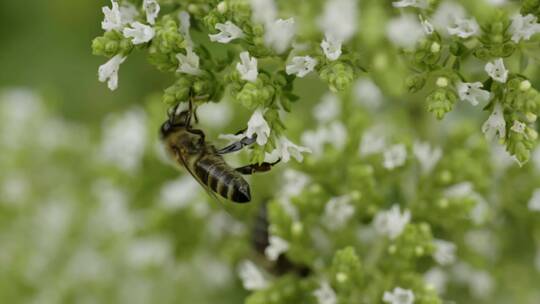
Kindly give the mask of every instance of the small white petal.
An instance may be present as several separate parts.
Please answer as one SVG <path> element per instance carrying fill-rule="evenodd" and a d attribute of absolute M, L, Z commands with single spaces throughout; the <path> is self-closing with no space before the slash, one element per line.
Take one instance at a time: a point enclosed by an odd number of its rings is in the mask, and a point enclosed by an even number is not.
<path fill-rule="evenodd" d="M 209 34 L 210 40 L 214 42 L 224 43 L 228 43 L 235 39 L 242 38 L 244 35 L 242 30 L 237 26 L 230 21 L 226 21 L 225 23 L 217 23 L 215 27 L 221 32 L 214 34 Z"/>
<path fill-rule="evenodd" d="M 474 18 L 472 19 L 459 19 L 455 21 L 454 25 L 448 27 L 448 32 L 450 35 L 454 35 L 459 37 L 462 38 L 468 38 L 477 34 L 479 34 L 478 33 L 480 29 L 478 24 Z"/>
<path fill-rule="evenodd" d="M 317 60 L 309 56 L 296 56 L 292 58 L 291 63 L 286 66 L 286 73 L 289 75 L 294 74 L 298 77 L 303 78 L 308 74 L 313 71 L 317 64 Z"/>
<path fill-rule="evenodd" d="M 483 85 L 479 82 L 471 83 L 467 83 L 459 82 L 457 85 L 458 94 L 461 100 L 470 102 L 474 106 L 475 106 L 482 102 L 489 100 L 490 96 L 490 92 L 485 90 L 481 89 Z"/>
<path fill-rule="evenodd" d="M 482 132 L 485 133 L 488 139 L 493 139 L 498 133 L 499 138 L 503 139 L 506 135 L 506 123 L 504 119 L 503 110 L 502 106 L 498 102 L 495 106 L 493 111 L 482 127 Z"/>
<path fill-rule="evenodd" d="M 116 30 L 121 30 L 123 26 L 122 17 L 119 7 L 118 3 L 114 0 L 111 0 L 112 6 L 111 8 L 106 7 L 102 7 L 102 11 L 104 15 L 104 19 L 101 24 L 103 30 L 107 31 Z"/>
<path fill-rule="evenodd" d="M 531 212 L 532 211 L 540 212 L 540 188 L 539 188 L 535 190 L 531 198 L 528 203 L 528 208 Z"/>
<path fill-rule="evenodd" d="M 337 304 L 337 297 L 335 292 L 327 281 L 322 281 L 319 288 L 313 292 L 313 294 L 317 299 L 317 303 L 320 304 Z"/>
<path fill-rule="evenodd" d="M 436 248 L 433 256 L 436 262 L 443 266 L 451 264 L 455 262 L 456 258 L 455 253 L 456 249 L 456 245 L 454 243 L 443 240 L 436 239 L 434 242 Z"/>
<path fill-rule="evenodd" d="M 277 17 L 277 8 L 274 0 L 251 0 L 252 17 L 252 21 L 257 23 L 268 24 L 274 21 Z"/>
<path fill-rule="evenodd" d="M 526 124 L 516 120 L 514 120 L 513 125 L 512 124 L 511 130 L 517 133 L 523 134 L 525 133 L 526 125 Z"/>
<path fill-rule="evenodd" d="M 416 16 L 410 14 L 406 14 L 392 19 L 387 23 L 386 34 L 389 40 L 395 45 L 402 48 L 411 49 L 416 45 L 418 41 L 422 39 L 425 35 L 423 26 L 420 23 Z"/>
<path fill-rule="evenodd" d="M 238 268 L 238 272 L 239 276 L 242 280 L 243 286 L 246 290 L 258 290 L 266 288 L 268 286 L 268 282 L 259 269 L 253 262 L 246 260 L 241 262 Z"/>
<path fill-rule="evenodd" d="M 302 153 L 312 153 L 311 149 L 305 147 L 299 146 L 293 143 L 288 139 L 285 136 L 281 136 L 279 140 L 277 149 L 279 153 L 281 161 L 285 163 L 291 159 L 291 156 L 299 162 L 303 162 L 303 157 Z"/>
<path fill-rule="evenodd" d="M 407 151 L 405 145 L 401 144 L 397 144 L 390 147 L 384 151 L 384 155 L 383 165 L 386 169 L 391 170 L 404 165 L 406 161 L 407 157 Z"/>
<path fill-rule="evenodd" d="M 264 36 L 265 44 L 273 49 L 276 53 L 280 54 L 286 51 L 289 47 L 294 37 L 296 32 L 296 28 L 295 23 L 293 17 L 285 20 L 279 19 L 273 22 L 266 24 L 265 28 L 265 32 Z"/>
<path fill-rule="evenodd" d="M 330 61 L 334 61 L 336 60 L 341 56 L 342 52 L 341 48 L 342 46 L 342 41 L 331 36 L 327 35 L 323 41 L 321 43 L 321 47 L 325 55 Z"/>
<path fill-rule="evenodd" d="M 512 18 L 512 22 L 509 30 L 512 35 L 512 40 L 517 43 L 522 40 L 529 40 L 532 36 L 540 31 L 540 25 L 537 21 L 537 17 L 531 14 L 524 16 L 517 14 Z"/>
<path fill-rule="evenodd" d="M 148 23 L 153 25 L 159 14 L 160 10 L 160 6 L 156 0 L 143 0 L 143 9 L 146 13 L 146 19 Z"/>
<path fill-rule="evenodd" d="M 123 24 L 129 24 L 135 21 L 136 19 L 139 15 L 139 13 L 136 7 L 132 4 L 128 2 L 124 2 L 120 7 L 119 10 L 120 8 L 121 19 Z"/>
<path fill-rule="evenodd" d="M 423 174 L 429 174 L 433 169 L 442 156 L 442 149 L 438 147 L 436 148 L 432 148 L 429 143 L 415 142 L 413 146 L 413 153 L 417 159 L 420 164 Z"/>
<path fill-rule="evenodd" d="M 183 37 L 186 42 L 186 49 L 193 49 L 193 42 L 190 35 L 190 15 L 186 11 L 182 11 L 178 14 L 178 18 L 180 22 L 179 30 Z"/>
<path fill-rule="evenodd" d="M 425 8 L 428 6 L 427 1 L 428 0 L 402 0 L 398 1 L 394 1 L 392 4 L 393 6 L 397 8 L 410 7 Z"/>
<path fill-rule="evenodd" d="M 362 136 L 361 142 L 359 148 L 359 152 L 360 156 L 368 156 L 374 154 L 380 153 L 385 149 L 386 145 L 385 130 L 377 127 L 374 127 L 364 132 Z"/>
<path fill-rule="evenodd" d="M 391 304 L 413 304 L 415 299 L 414 294 L 411 290 L 405 289 L 398 287 L 396 287 L 392 292 L 386 291 L 383 296 L 383 302 Z"/>
<path fill-rule="evenodd" d="M 437 290 L 438 294 L 442 294 L 446 291 L 446 287 L 449 280 L 448 275 L 444 270 L 438 267 L 433 267 L 435 268 L 432 268 L 424 274 L 424 280 L 428 286 L 433 288 Z"/>
<path fill-rule="evenodd" d="M 419 18 L 422 26 L 426 35 L 430 35 L 434 33 L 435 30 L 433 25 L 428 21 L 430 20 L 424 19 L 422 15 L 419 15 Z"/>
<path fill-rule="evenodd" d="M 400 210 L 400 206 L 396 204 L 389 210 L 383 211 L 379 211 L 375 216 L 373 221 L 373 225 L 375 229 L 378 234 L 387 236 L 391 239 L 396 239 L 403 231 L 410 220 L 411 215 L 409 210 L 405 210 L 402 215 Z"/>
<path fill-rule="evenodd" d="M 508 77 L 508 73 L 509 73 L 504 64 L 503 58 L 499 58 L 492 62 L 488 62 L 485 67 L 485 70 L 490 77 L 494 80 L 502 83 L 506 83 Z"/>
<path fill-rule="evenodd" d="M 343 195 L 345 196 L 333 197 L 327 202 L 325 206 L 325 210 L 323 216 L 323 222 L 329 229 L 334 230 L 340 229 L 344 227 L 349 219 L 353 216 L 355 211 L 355 207 L 350 204 L 351 198 L 347 195 Z"/>
<path fill-rule="evenodd" d="M 254 134 L 257 136 L 256 140 L 257 144 L 262 146 L 266 144 L 271 131 L 271 130 L 263 115 L 265 110 L 258 108 L 254 112 L 248 122 L 248 127 L 245 135 L 251 138 Z"/>
<path fill-rule="evenodd" d="M 241 53 L 240 54 L 241 63 L 237 63 L 236 67 L 237 71 L 241 74 L 241 79 L 252 82 L 255 82 L 258 76 L 257 59 L 249 56 L 249 52 L 246 51 Z"/>
<path fill-rule="evenodd" d="M 374 110 L 380 107 L 382 104 L 383 95 L 380 89 L 371 79 L 367 78 L 362 78 L 357 81 L 354 86 L 354 96 L 357 102 L 358 103 L 364 105 L 370 109 Z"/>
<path fill-rule="evenodd" d="M 123 35 L 127 38 L 132 38 L 132 43 L 135 45 L 144 43 L 148 42 L 153 39 L 155 33 L 154 29 L 150 26 L 143 24 L 139 22 L 131 23 L 131 28 L 129 27 L 124 28 Z"/>
<path fill-rule="evenodd" d="M 447 34 L 447 28 L 455 25 L 456 20 L 464 19 L 466 16 L 466 11 L 462 6 L 457 3 L 453 1 L 443 1 L 437 8 L 437 9 L 431 18 L 432 23 L 437 30 L 442 34 Z"/>
<path fill-rule="evenodd" d="M 193 75 L 198 75 L 202 72 L 201 71 L 199 67 L 199 58 L 197 54 L 195 53 L 190 49 L 186 49 L 187 54 L 186 55 L 182 54 L 177 54 L 176 57 L 177 58 L 179 62 L 179 66 L 177 70 L 177 72 L 182 73 Z"/>
<path fill-rule="evenodd" d="M 110 90 L 115 90 L 118 86 L 118 73 L 121 62 L 122 64 L 125 60 L 127 58 L 120 55 L 116 55 L 107 62 L 99 67 L 98 71 L 99 81 L 103 82 L 107 81 L 108 86 Z"/>
<path fill-rule="evenodd" d="M 275 236 L 270 236 L 269 239 L 269 244 L 265 249 L 265 256 L 271 261 L 276 261 L 280 255 L 286 252 L 289 248 L 289 243 L 285 240 L 279 237 Z"/>
<path fill-rule="evenodd" d="M 322 98 L 321 102 L 315 106 L 313 110 L 313 114 L 317 121 L 323 123 L 329 122 L 337 118 L 341 113 L 341 102 L 335 94 L 331 93 L 326 93 Z"/>
<path fill-rule="evenodd" d="M 321 31 L 331 36 L 340 41 L 345 42 L 352 38 L 358 30 L 358 0 L 327 0 L 324 7 L 322 16 L 319 17 L 318 23 Z"/>

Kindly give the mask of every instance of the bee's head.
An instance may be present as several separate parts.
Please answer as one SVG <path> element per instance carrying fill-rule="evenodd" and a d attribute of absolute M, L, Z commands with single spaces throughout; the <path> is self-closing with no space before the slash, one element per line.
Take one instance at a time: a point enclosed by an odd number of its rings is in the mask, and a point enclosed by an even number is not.
<path fill-rule="evenodd" d="M 183 111 L 177 114 L 176 111 L 176 107 L 172 109 L 168 112 L 169 117 L 162 125 L 160 131 L 162 138 L 164 138 L 171 133 L 180 129 L 186 128 L 188 124 L 189 116 L 189 111 Z"/>

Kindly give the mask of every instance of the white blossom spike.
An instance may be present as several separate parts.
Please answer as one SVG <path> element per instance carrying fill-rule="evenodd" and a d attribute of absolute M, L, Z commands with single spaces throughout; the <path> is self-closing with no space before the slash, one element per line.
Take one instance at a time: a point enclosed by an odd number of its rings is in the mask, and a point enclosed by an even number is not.
<path fill-rule="evenodd" d="M 386 291 L 384 293 L 383 298 L 383 302 L 390 304 L 413 304 L 415 299 L 414 294 L 412 290 L 404 289 L 400 287 L 395 287 L 392 292 Z"/>
<path fill-rule="evenodd" d="M 508 78 L 508 73 L 509 73 L 504 64 L 503 58 L 499 58 L 494 61 L 486 63 L 485 70 L 490 77 L 494 80 L 505 84 Z"/>
<path fill-rule="evenodd" d="M 325 39 L 321 42 L 321 47 L 325 55 L 330 61 L 334 61 L 336 60 L 341 56 L 342 52 L 341 48 L 342 46 L 342 41 L 333 37 L 329 35 L 326 35 Z"/>
<path fill-rule="evenodd" d="M 458 82 L 457 87 L 458 95 L 462 101 L 468 101 L 471 105 L 475 106 L 482 102 L 488 101 L 490 97 L 490 92 L 485 90 L 480 89 L 483 87 L 482 82 L 468 83 Z"/>
<path fill-rule="evenodd" d="M 120 65 L 125 61 L 126 57 L 120 55 L 116 55 L 107 62 L 99 67 L 98 72 L 98 77 L 100 82 L 105 82 L 107 80 L 108 88 L 113 91 L 118 87 L 118 73 Z"/>
<path fill-rule="evenodd" d="M 250 57 L 249 52 L 245 51 L 245 52 L 240 53 L 240 58 L 241 62 L 237 63 L 236 68 L 239 73 L 240 73 L 241 77 L 241 79 L 252 82 L 255 82 L 258 76 L 257 59 L 253 57 Z"/>
<path fill-rule="evenodd" d="M 126 27 L 123 31 L 123 35 L 127 38 L 132 38 L 132 43 L 135 45 L 142 44 L 148 42 L 153 39 L 155 33 L 154 29 L 150 26 L 143 24 L 139 22 L 131 23 L 131 27 Z"/>
<path fill-rule="evenodd" d="M 277 150 L 279 155 L 282 162 L 287 163 L 291 158 L 291 156 L 299 162 L 303 161 L 303 153 L 312 153 L 311 149 L 297 145 L 292 142 L 287 138 L 284 135 L 279 138 L 278 146 Z"/>
<path fill-rule="evenodd" d="M 447 28 L 448 32 L 450 35 L 454 35 L 464 39 L 478 34 L 480 29 L 479 25 L 478 24 L 474 18 L 470 19 L 460 19 L 456 20 L 454 25 Z"/>
<path fill-rule="evenodd" d="M 224 43 L 225 44 L 230 42 L 235 39 L 242 38 L 244 35 L 243 31 L 240 28 L 230 21 L 226 21 L 225 23 L 217 23 L 215 28 L 221 32 L 214 34 L 209 34 L 210 40 L 214 42 Z"/>
<path fill-rule="evenodd" d="M 399 205 L 394 204 L 391 209 L 383 211 L 379 211 L 375 216 L 373 223 L 375 230 L 378 234 L 386 236 L 393 240 L 397 238 L 402 233 L 406 226 L 409 222 L 411 217 L 410 211 L 406 210 L 402 213 Z"/>
<path fill-rule="evenodd" d="M 506 135 L 506 123 L 504 119 L 503 110 L 502 106 L 498 102 L 495 106 L 493 111 L 482 127 L 482 132 L 486 135 L 488 139 L 492 139 L 497 135 L 502 139 L 504 139 Z"/>
<path fill-rule="evenodd" d="M 160 10 L 160 6 L 156 0 L 143 0 L 143 9 L 146 13 L 146 19 L 149 24 L 155 24 L 155 22 L 159 14 Z"/>
<path fill-rule="evenodd" d="M 265 44 L 273 49 L 276 53 L 280 54 L 284 52 L 289 48 L 294 37 L 296 32 L 295 22 L 293 18 L 285 19 L 279 19 L 273 22 L 266 24 L 264 38 Z"/>
<path fill-rule="evenodd" d="M 102 11 L 104 15 L 104 19 L 101 24 L 103 30 L 107 31 L 116 30 L 121 30 L 123 27 L 122 18 L 120 10 L 118 3 L 114 0 L 111 0 L 112 6 L 111 8 L 107 7 L 102 7 Z"/>
<path fill-rule="evenodd" d="M 531 14 L 524 15 L 517 14 L 512 18 L 512 22 L 509 31 L 512 35 L 512 40 L 516 43 L 522 40 L 529 40 L 532 36 L 540 31 L 540 25 L 537 21 L 537 17 Z"/>
<path fill-rule="evenodd" d="M 179 62 L 179 66 L 177 70 L 178 73 L 183 73 L 193 75 L 200 75 L 201 71 L 199 67 L 199 59 L 198 55 L 189 48 L 187 49 L 186 50 L 187 54 L 185 55 L 180 53 L 176 55 L 176 59 L 177 58 Z"/>
<path fill-rule="evenodd" d="M 289 248 L 289 243 L 285 240 L 277 236 L 270 236 L 269 239 L 269 245 L 266 247 L 264 252 L 266 257 L 271 261 L 276 261 L 280 255 L 286 252 Z"/>
<path fill-rule="evenodd" d="M 258 108 L 254 112 L 248 122 L 248 127 L 246 133 L 246 137 L 251 137 L 255 134 L 257 137 L 256 141 L 258 145 L 264 145 L 266 144 L 271 131 L 269 126 L 264 117 L 265 110 Z"/>
<path fill-rule="evenodd" d="M 286 73 L 289 75 L 294 74 L 298 77 L 303 78 L 308 74 L 313 71 L 317 64 L 317 60 L 309 56 L 296 56 L 292 58 L 291 63 L 286 66 Z"/>

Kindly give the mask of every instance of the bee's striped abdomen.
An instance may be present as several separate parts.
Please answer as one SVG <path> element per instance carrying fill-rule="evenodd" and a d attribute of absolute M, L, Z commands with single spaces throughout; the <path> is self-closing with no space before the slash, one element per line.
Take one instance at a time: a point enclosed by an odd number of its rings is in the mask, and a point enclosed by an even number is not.
<path fill-rule="evenodd" d="M 239 173 L 226 164 L 220 156 L 208 154 L 200 157 L 194 164 L 194 171 L 200 181 L 209 187 L 212 191 L 229 200 L 240 203 L 249 202 L 251 198 L 249 186 L 248 184 Z"/>

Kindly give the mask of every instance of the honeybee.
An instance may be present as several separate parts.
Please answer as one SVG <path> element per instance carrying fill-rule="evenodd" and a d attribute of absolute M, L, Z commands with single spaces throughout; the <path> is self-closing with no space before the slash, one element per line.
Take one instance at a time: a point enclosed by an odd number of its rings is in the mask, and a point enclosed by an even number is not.
<path fill-rule="evenodd" d="M 205 140 L 205 134 L 202 130 L 192 128 L 191 121 L 193 115 L 197 121 L 193 111 L 192 102 L 190 101 L 188 110 L 177 113 L 178 106 L 173 108 L 169 111 L 169 118 L 162 124 L 160 132 L 168 153 L 177 163 L 186 169 L 209 194 L 215 197 L 216 194 L 235 203 L 248 203 L 251 199 L 250 186 L 242 176 L 258 172 L 269 171 L 273 165 L 280 161 L 270 163 L 253 164 L 234 169 L 226 163 L 222 155 L 238 151 L 255 142 L 256 136 L 242 138 L 241 140 L 219 150 Z"/>

